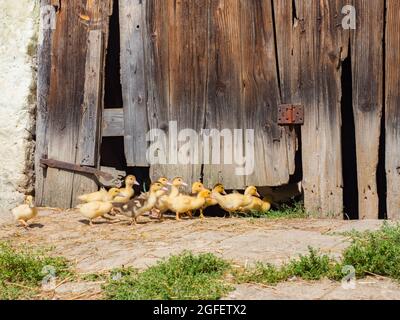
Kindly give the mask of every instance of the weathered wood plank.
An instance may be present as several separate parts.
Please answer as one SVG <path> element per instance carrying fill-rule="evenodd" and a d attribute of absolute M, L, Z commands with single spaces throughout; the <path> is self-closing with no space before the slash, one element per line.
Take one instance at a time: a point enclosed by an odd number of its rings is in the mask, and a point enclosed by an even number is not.
<path fill-rule="evenodd" d="M 48 157 L 57 160 L 74 163 L 79 163 L 78 155 L 80 126 L 82 118 L 82 109 L 85 78 L 81 75 L 85 74 L 88 32 L 93 29 L 107 30 L 108 26 L 108 16 L 111 12 L 109 1 L 88 1 L 85 6 L 81 1 L 71 2 L 62 2 L 57 15 L 57 27 L 53 37 L 51 78 L 48 105 L 49 114 L 48 145 Z M 43 203 L 49 206 L 67 208 L 76 203 L 76 195 L 82 192 L 91 191 L 98 187 L 92 179 L 81 175 L 49 168 L 45 179 Z"/>
<path fill-rule="evenodd" d="M 149 96 L 148 112 L 150 116 L 150 129 L 162 129 L 171 139 L 166 142 L 167 160 L 168 164 L 152 164 L 150 174 L 154 180 L 162 175 L 171 177 L 176 176 L 181 176 L 189 183 L 195 180 L 199 180 L 201 175 L 201 166 L 195 154 L 195 147 L 178 154 L 178 150 L 185 145 L 189 138 L 182 129 L 187 129 L 186 134 L 200 133 L 204 123 L 204 113 L 206 96 L 207 62 L 207 50 L 208 0 L 194 1 L 185 0 L 177 2 L 171 1 L 159 1 L 151 0 L 148 7 L 149 19 L 147 38 L 147 54 L 151 60 L 148 64 L 149 68 Z M 176 123 L 176 128 L 169 125 L 171 121 Z M 177 136 L 180 131 L 181 135 Z"/>
<path fill-rule="evenodd" d="M 44 171 L 40 166 L 40 158 L 48 153 L 48 134 L 47 132 L 49 123 L 48 120 L 48 99 L 50 87 L 51 61 L 51 50 L 53 30 L 51 24 L 52 23 L 51 19 L 55 18 L 55 10 L 50 6 L 51 2 L 50 0 L 40 0 L 40 12 L 41 26 L 39 38 L 42 39 L 38 46 L 37 97 L 36 135 L 35 166 L 35 200 L 38 205 L 43 205 L 44 195 Z"/>
<path fill-rule="evenodd" d="M 343 48 L 347 45 L 341 24 L 341 10 L 344 5 L 343 1 L 296 1 L 296 11 L 299 22 L 296 28 L 300 28 L 299 32 L 300 40 L 300 83 L 301 101 L 305 108 L 305 122 L 302 128 L 302 137 L 303 181 L 305 204 L 307 210 L 318 213 L 323 217 L 331 216 L 341 218 L 343 213 L 343 205 L 341 143 L 341 107 L 340 103 L 341 91 L 340 65 L 344 52 Z"/>
<path fill-rule="evenodd" d="M 103 121 L 102 136 L 105 137 L 115 137 L 124 136 L 124 109 L 122 108 L 119 108 L 115 109 L 104 109 L 103 114 Z"/>
<path fill-rule="evenodd" d="M 168 48 L 169 38 L 169 24 L 168 15 L 169 1 L 156 0 L 147 1 L 146 12 L 147 21 L 146 26 L 145 46 L 146 58 L 146 69 L 148 89 L 148 101 L 147 105 L 149 120 L 149 127 L 153 133 L 155 129 L 168 130 L 169 112 L 169 88 L 170 84 L 169 79 L 169 52 Z M 151 179 L 157 179 L 157 177 L 164 175 L 162 170 L 163 166 L 152 163 L 150 173 Z M 152 133 L 149 137 L 153 143 L 157 141 L 157 137 Z M 164 149 L 168 148 L 167 141 L 162 141 Z M 160 159 L 162 165 L 165 159 Z"/>
<path fill-rule="evenodd" d="M 77 3 L 65 3 L 58 13 L 57 26 L 54 36 L 52 52 L 52 64 L 49 100 L 49 132 L 48 157 L 58 160 L 75 163 L 76 157 L 76 144 L 78 140 L 80 118 L 80 110 L 83 99 L 84 80 L 81 74 L 84 74 L 86 53 L 86 32 L 84 32 L 84 26 L 80 23 L 79 18 L 75 13 L 78 8 Z M 45 183 L 45 192 L 44 203 L 49 206 L 69 208 L 71 204 L 74 173 L 48 168 Z"/>
<path fill-rule="evenodd" d="M 146 11 L 146 0 L 119 0 L 120 20 L 121 58 L 121 79 L 124 109 L 125 123 L 125 153 L 128 166 L 147 166 L 146 155 L 147 146 L 146 137 L 149 128 L 146 105 L 147 97 L 146 90 L 144 47 L 144 34 L 146 19 L 145 15 Z"/>
<path fill-rule="evenodd" d="M 400 106 L 400 37 L 400 21 L 399 17 L 400 7 L 400 2 L 396 0 L 387 0 L 387 16 L 386 39 L 386 94 L 385 98 L 386 104 L 385 118 L 386 126 L 386 162 L 387 184 L 387 214 L 389 219 L 400 220 Z"/>
<path fill-rule="evenodd" d="M 101 99 L 103 95 L 102 92 L 102 78 L 103 50 L 104 46 L 103 39 L 102 30 L 90 30 L 88 37 L 85 74 L 84 97 L 82 115 L 82 120 L 80 128 L 80 145 L 78 157 L 81 165 L 93 166 L 97 165 L 97 151 L 100 129 L 98 125 L 99 121 L 99 117 L 101 117 L 102 105 Z"/>
<path fill-rule="evenodd" d="M 298 33 L 300 29 L 297 27 L 299 22 L 297 16 L 295 2 L 291 0 L 273 0 L 275 18 L 277 57 L 279 69 L 280 101 L 281 104 L 300 104 L 301 102 L 299 87 L 300 81 L 300 46 L 299 42 L 300 38 Z M 290 175 L 294 174 L 296 170 L 295 155 L 299 148 L 296 128 L 289 126 L 285 126 L 287 141 L 288 163 Z"/>
<path fill-rule="evenodd" d="M 254 172 L 245 177 L 245 185 L 267 186 L 276 186 L 283 185 L 289 182 L 290 174 L 289 169 L 294 161 L 295 153 L 288 154 L 286 130 L 277 124 L 278 105 L 281 101 L 279 86 L 279 78 L 275 44 L 274 21 L 272 1 L 254 1 L 240 0 L 241 21 L 242 79 L 242 99 L 241 104 L 244 122 L 243 129 L 253 129 L 255 134 Z"/>
<path fill-rule="evenodd" d="M 86 44 L 85 83 L 84 87 L 86 91 L 86 79 L 90 78 L 91 72 L 87 65 L 93 64 L 94 71 L 97 76 L 95 84 L 90 84 L 90 91 L 94 91 L 98 90 L 98 102 L 91 105 L 87 104 L 86 96 L 91 94 L 84 92 L 84 103 L 81 108 L 81 119 L 85 116 L 85 107 L 92 107 L 94 110 L 89 111 L 94 115 L 97 113 L 96 119 L 92 119 L 92 125 L 95 130 L 96 134 L 90 133 L 93 137 L 92 142 L 95 147 L 91 149 L 96 153 L 91 157 L 95 159 L 94 166 L 98 168 L 100 164 L 101 125 L 102 121 L 100 112 L 104 109 L 104 86 L 105 54 L 108 45 L 109 19 L 112 13 L 113 5 L 113 0 L 92 0 L 86 2 L 86 6 L 82 8 L 80 16 L 81 20 L 85 21 L 87 28 L 87 39 L 89 39 L 91 33 L 101 31 L 101 47 L 96 47 L 97 52 L 96 57 L 91 57 L 90 54 L 91 49 L 89 40 Z M 73 191 L 72 195 L 71 206 L 75 206 L 78 202 L 79 195 L 97 190 L 98 186 L 96 180 L 91 176 L 87 176 L 80 174 L 75 174 L 74 177 Z M 79 163 L 82 158 L 81 154 L 85 153 L 79 143 L 82 139 L 82 130 L 86 131 L 81 127 L 79 136 L 76 162 Z M 81 126 L 88 124 L 81 121 Z M 87 61 L 88 58 L 93 59 L 93 61 Z M 95 60 L 100 58 L 100 62 Z"/>
<path fill-rule="evenodd" d="M 381 124 L 383 93 L 383 46 L 384 24 L 384 1 L 355 0 L 354 4 L 357 12 L 357 28 L 351 35 L 351 41 L 353 68 L 353 104 L 356 134 L 357 163 L 359 202 L 359 219 L 377 219 L 379 215 L 379 201 L 377 187 L 377 169 L 379 157 L 379 143 L 381 131 Z"/>
<path fill-rule="evenodd" d="M 220 131 L 227 129 L 232 133 L 231 129 L 238 129 L 242 128 L 243 123 L 242 119 L 243 115 L 243 111 L 241 107 L 241 92 L 242 88 L 241 69 L 242 54 L 241 49 L 240 10 L 240 0 L 220 0 L 218 1 L 211 1 L 209 29 L 209 54 L 207 106 L 206 109 L 206 129 L 216 129 Z M 204 165 L 204 182 L 208 185 L 212 185 L 217 182 L 223 183 L 227 189 L 242 188 L 245 184 L 245 176 L 234 175 L 236 167 L 232 158 L 232 164 L 228 163 L 224 156 L 224 149 L 227 145 L 227 153 L 233 156 L 232 146 L 229 146 L 228 141 L 232 143 L 233 139 L 231 135 L 227 134 L 227 139 L 219 139 L 221 146 L 215 153 L 219 151 L 220 155 L 213 153 L 216 145 L 211 144 L 210 156 L 216 156 L 216 163 L 212 161 Z"/>

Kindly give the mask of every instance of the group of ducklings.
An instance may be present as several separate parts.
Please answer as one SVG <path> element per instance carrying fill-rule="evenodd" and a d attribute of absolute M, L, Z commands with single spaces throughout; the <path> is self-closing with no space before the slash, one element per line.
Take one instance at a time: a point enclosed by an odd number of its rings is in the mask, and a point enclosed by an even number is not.
<path fill-rule="evenodd" d="M 104 190 L 81 196 L 78 199 L 87 203 L 78 206 L 81 213 L 88 218 L 91 225 L 93 219 L 100 217 L 107 218 L 106 214 L 121 214 L 131 218 L 131 223 L 135 224 L 140 216 L 147 214 L 154 214 L 162 221 L 165 213 L 169 211 L 175 213 L 176 220 L 181 220 L 182 215 L 186 215 L 191 218 L 196 211 L 200 211 L 200 218 L 204 219 L 204 210 L 208 207 L 218 205 L 231 215 L 238 212 L 247 213 L 252 211 L 265 212 L 269 210 L 271 206 L 269 202 L 261 200 L 256 187 L 251 186 L 246 189 L 244 195 L 237 192 L 227 194 L 222 184 L 218 184 L 211 190 L 207 189 L 201 182 L 194 182 L 191 189 L 191 194 L 183 193 L 181 189 L 188 186 L 181 177 L 176 177 L 171 181 L 164 177 L 151 184 L 149 191 L 138 196 L 134 197 L 133 185 L 138 185 L 136 178 L 133 176 L 128 176 L 125 181 L 126 187 L 122 189 L 111 188 L 108 192 Z"/>
<path fill-rule="evenodd" d="M 131 223 L 136 224 L 138 218 L 143 215 L 148 214 L 156 215 L 162 221 L 165 213 L 169 211 L 175 213 L 176 220 L 181 220 L 182 215 L 186 215 L 191 218 L 196 211 L 200 211 L 200 218 L 204 219 L 204 210 L 209 207 L 218 205 L 224 210 L 228 212 L 230 216 L 235 213 L 247 213 L 252 211 L 267 212 L 271 207 L 270 203 L 261 199 L 256 187 L 250 185 L 243 194 L 236 192 L 227 195 L 223 184 L 216 184 L 212 190 L 208 189 L 200 182 L 193 183 L 191 190 L 191 194 L 184 193 L 181 189 L 188 186 L 180 177 L 175 178 L 171 181 L 164 177 L 151 184 L 149 191 L 141 194 L 135 198 L 134 185 L 139 185 L 134 175 L 128 175 L 125 180 L 125 188 L 112 188 L 109 190 L 102 189 L 96 192 L 79 196 L 78 199 L 83 203 L 77 206 L 81 214 L 89 220 L 89 224 L 92 225 L 94 219 L 101 217 L 112 221 L 110 216 L 123 215 L 131 218 Z M 25 204 L 18 207 L 12 211 L 17 221 L 26 227 L 28 226 L 27 221 L 33 218 L 37 215 L 37 210 L 33 203 L 33 198 L 27 195 Z"/>

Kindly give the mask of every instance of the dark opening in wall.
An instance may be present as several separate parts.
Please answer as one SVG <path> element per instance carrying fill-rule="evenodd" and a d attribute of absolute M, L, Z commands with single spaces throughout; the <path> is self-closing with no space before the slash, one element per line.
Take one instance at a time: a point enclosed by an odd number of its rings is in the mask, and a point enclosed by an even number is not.
<path fill-rule="evenodd" d="M 386 159 L 386 151 L 385 122 L 385 112 L 383 111 L 382 119 L 381 134 L 380 138 L 379 155 L 379 159 L 377 171 L 377 187 L 379 199 L 379 219 L 387 219 L 387 188 L 386 165 L 385 166 Z"/>
<path fill-rule="evenodd" d="M 124 151 L 124 137 L 105 137 L 102 139 L 101 154 L 101 166 L 110 167 L 116 168 L 118 170 L 125 171 L 127 175 L 131 174 L 135 175 L 143 190 L 148 190 L 150 185 L 149 172 L 149 167 L 128 167 L 127 164 Z"/>
<path fill-rule="evenodd" d="M 379 219 L 387 219 L 387 188 L 386 165 L 386 126 L 385 128 L 386 120 L 386 114 L 385 110 L 386 102 L 386 43 L 386 36 L 382 37 L 383 59 L 383 86 L 382 107 L 383 105 L 381 124 L 381 132 L 379 144 L 379 159 L 377 171 L 377 188 L 379 200 Z M 384 25 L 384 34 L 386 34 L 386 29 L 387 23 L 386 19 L 387 15 L 387 4 L 385 0 Z"/>
<path fill-rule="evenodd" d="M 295 155 L 295 171 L 293 175 L 290 178 L 289 184 L 301 182 L 303 179 L 303 173 L 302 152 L 302 143 L 301 128 L 300 126 L 296 126 L 293 130 L 295 130 L 297 136 L 298 142 L 297 141 L 298 147 L 298 148 Z"/>
<path fill-rule="evenodd" d="M 119 17 L 119 9 L 118 0 L 114 0 L 113 7 L 113 13 L 110 19 L 109 32 L 108 46 L 107 50 L 105 70 L 105 93 L 104 102 L 105 108 L 122 108 L 123 104 L 122 93 L 122 89 L 120 79 L 120 40 Z"/>
<path fill-rule="evenodd" d="M 104 105 L 106 109 L 123 108 L 122 88 L 121 83 L 120 70 L 121 66 L 120 61 L 120 37 L 119 14 L 119 7 L 118 0 L 114 0 L 113 7 L 113 13 L 110 19 L 108 46 L 106 58 L 105 73 L 105 86 Z M 103 137 L 100 153 L 101 161 L 101 166 L 108 167 L 112 167 L 127 173 L 127 175 L 134 174 L 137 178 L 143 189 L 148 190 L 149 186 L 149 168 L 129 167 L 127 165 L 125 154 L 124 137 Z"/>
<path fill-rule="evenodd" d="M 344 61 L 342 65 L 342 98 L 341 102 L 342 122 L 341 135 L 342 133 L 342 152 L 343 174 L 343 191 L 344 211 L 345 219 L 359 219 L 358 190 L 357 163 L 355 126 L 353 106 L 352 83 L 352 68 L 351 53 L 349 48 L 349 56 Z"/>

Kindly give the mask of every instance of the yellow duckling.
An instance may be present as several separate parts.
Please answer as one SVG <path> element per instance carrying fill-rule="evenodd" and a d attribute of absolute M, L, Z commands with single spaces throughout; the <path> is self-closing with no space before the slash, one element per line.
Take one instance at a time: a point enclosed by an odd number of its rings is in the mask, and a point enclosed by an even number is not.
<path fill-rule="evenodd" d="M 201 208 L 200 209 L 200 218 L 204 220 L 204 210 L 209 207 L 217 205 L 218 203 L 215 199 L 211 198 L 207 198 L 206 201 L 205 205 Z M 192 186 L 192 192 L 193 194 L 197 194 L 203 190 L 207 190 L 201 182 L 194 182 Z M 218 184 L 213 188 L 212 192 L 217 192 L 221 194 L 226 195 L 226 193 L 223 185 L 222 184 Z"/>
<path fill-rule="evenodd" d="M 166 187 L 169 183 L 169 181 L 166 177 L 162 177 L 160 178 L 155 182 L 158 182 L 162 184 L 162 185 Z M 149 196 L 149 192 L 145 192 L 141 194 L 138 198 L 138 199 L 142 199 L 146 200 Z"/>
<path fill-rule="evenodd" d="M 218 205 L 218 201 L 215 199 L 211 198 L 207 198 L 206 201 L 205 205 L 204 207 L 200 209 L 200 218 L 203 219 L 204 219 L 204 209 L 205 209 L 212 206 Z M 215 192 L 220 194 L 225 195 L 227 194 L 222 184 L 218 184 L 213 188 L 212 192 Z"/>
<path fill-rule="evenodd" d="M 134 196 L 134 191 L 133 186 L 136 185 L 140 185 L 137 181 L 135 176 L 131 175 L 130 175 L 126 177 L 125 182 L 125 188 L 123 188 L 119 189 L 119 194 L 114 198 L 113 202 L 120 203 L 128 203 L 130 199 Z"/>
<path fill-rule="evenodd" d="M 211 197 L 211 191 L 207 190 L 203 190 L 198 193 L 197 197 L 193 197 L 185 195 L 179 195 L 171 200 L 168 201 L 168 208 L 173 212 L 175 212 L 176 216 L 176 220 L 180 220 L 180 214 L 189 212 L 197 210 L 203 207 L 205 203 L 207 198 Z"/>
<path fill-rule="evenodd" d="M 85 217 L 89 219 L 89 223 L 91 227 L 92 225 L 92 221 L 97 218 L 100 217 L 104 217 L 102 218 L 110 219 L 104 216 L 109 213 L 110 213 L 113 207 L 112 200 L 109 201 L 95 201 L 83 204 L 78 206 L 80 213 L 84 215 Z M 113 197 L 119 194 L 119 190 L 114 188 L 111 194 Z"/>
<path fill-rule="evenodd" d="M 251 204 L 253 196 L 260 196 L 257 191 L 256 187 L 250 185 L 246 190 L 244 195 L 239 193 L 234 193 L 226 195 L 221 194 L 220 190 L 214 190 L 212 194 L 212 198 L 217 201 L 221 208 L 228 212 L 231 217 L 233 213 L 239 212 L 243 208 Z"/>
<path fill-rule="evenodd" d="M 24 204 L 20 205 L 12 210 L 12 213 L 17 221 L 26 228 L 29 227 L 28 221 L 36 217 L 38 213 L 38 209 L 36 208 L 33 200 L 33 196 L 29 195 L 25 197 L 25 199 Z"/>
<path fill-rule="evenodd" d="M 169 210 L 169 202 L 173 201 L 176 197 L 180 195 L 180 188 L 183 186 L 187 186 L 187 182 L 186 184 L 181 177 L 177 177 L 172 180 L 172 182 L 168 182 L 167 185 L 171 186 L 171 189 L 170 193 L 159 198 L 156 205 L 156 209 L 159 213 L 159 219 L 163 219 L 163 214 Z"/>
<path fill-rule="evenodd" d="M 118 195 L 119 191 L 119 189 L 115 188 L 110 189 L 108 192 L 103 188 L 101 188 L 101 190 L 89 194 L 85 194 L 78 197 L 78 199 L 82 202 L 87 202 L 85 203 L 96 201 L 110 201 L 114 198 L 113 194 L 116 194 L 115 190 L 118 190 Z"/>
<path fill-rule="evenodd" d="M 249 205 L 242 208 L 241 211 L 245 213 L 248 213 L 254 211 L 262 213 L 264 213 L 268 212 L 271 208 L 271 203 L 267 201 L 266 201 L 265 197 L 262 201 L 260 198 L 253 196 L 252 195 L 252 200 L 250 204 Z"/>
<path fill-rule="evenodd" d="M 204 183 L 199 182 L 195 182 L 192 184 L 192 188 L 191 190 L 192 194 L 196 195 L 203 190 L 206 189 L 203 184 Z"/>

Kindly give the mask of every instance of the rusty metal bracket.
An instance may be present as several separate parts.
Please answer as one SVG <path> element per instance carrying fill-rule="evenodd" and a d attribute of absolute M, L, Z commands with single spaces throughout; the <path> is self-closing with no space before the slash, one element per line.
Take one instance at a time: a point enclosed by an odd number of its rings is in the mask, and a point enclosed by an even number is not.
<path fill-rule="evenodd" d="M 282 105 L 278 105 L 278 124 L 281 125 L 303 125 L 304 123 L 304 109 L 302 105 L 286 104 Z"/>

